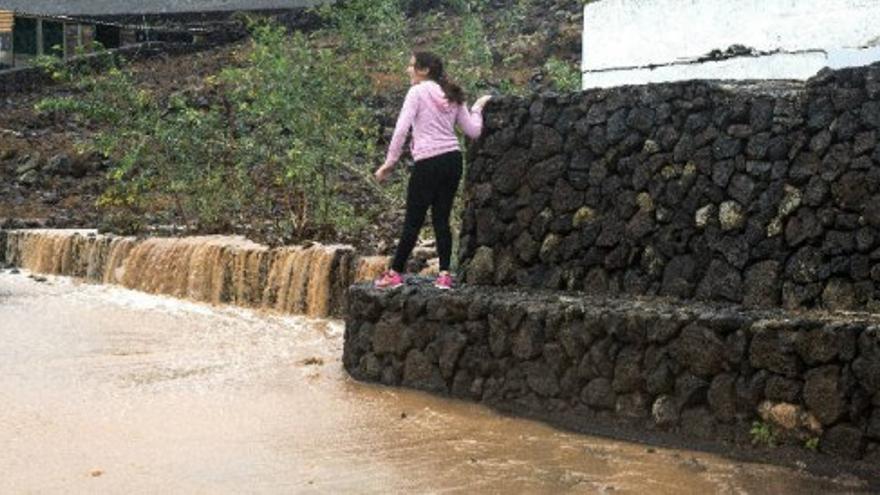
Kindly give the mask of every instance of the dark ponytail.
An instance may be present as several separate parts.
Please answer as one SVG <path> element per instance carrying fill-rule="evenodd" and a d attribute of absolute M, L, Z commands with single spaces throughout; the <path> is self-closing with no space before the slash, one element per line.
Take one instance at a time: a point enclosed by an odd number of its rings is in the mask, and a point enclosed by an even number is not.
<path fill-rule="evenodd" d="M 439 84 L 449 102 L 462 105 L 465 101 L 465 95 L 463 90 L 460 86 L 449 80 L 444 70 L 443 62 L 438 56 L 431 52 L 414 52 L 415 64 L 415 68 L 419 70 L 428 70 L 427 77 Z"/>

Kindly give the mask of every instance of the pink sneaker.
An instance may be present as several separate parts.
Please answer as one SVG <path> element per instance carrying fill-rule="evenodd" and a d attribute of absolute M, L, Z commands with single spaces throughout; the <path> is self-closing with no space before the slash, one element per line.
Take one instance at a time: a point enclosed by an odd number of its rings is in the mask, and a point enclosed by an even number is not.
<path fill-rule="evenodd" d="M 379 278 L 374 281 L 374 287 L 381 289 L 393 289 L 399 287 L 403 285 L 403 279 L 399 273 L 390 270 L 383 273 Z"/>
<path fill-rule="evenodd" d="M 438 275 L 434 283 L 434 286 L 439 289 L 444 290 L 449 290 L 453 288 L 453 282 L 452 278 L 450 274 L 445 272 Z"/>

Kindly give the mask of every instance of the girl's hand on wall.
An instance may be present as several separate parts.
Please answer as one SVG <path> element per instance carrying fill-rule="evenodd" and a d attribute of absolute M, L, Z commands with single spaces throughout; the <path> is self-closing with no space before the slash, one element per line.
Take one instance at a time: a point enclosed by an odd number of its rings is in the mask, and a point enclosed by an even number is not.
<path fill-rule="evenodd" d="M 392 170 L 392 166 L 386 165 L 382 165 L 374 174 L 375 179 L 376 178 L 377 182 L 381 183 L 386 180 L 389 175 L 391 174 Z"/>
<path fill-rule="evenodd" d="M 491 95 L 485 95 L 476 100 L 476 101 L 473 106 L 473 110 L 476 110 L 481 111 L 488 102 L 492 97 Z"/>

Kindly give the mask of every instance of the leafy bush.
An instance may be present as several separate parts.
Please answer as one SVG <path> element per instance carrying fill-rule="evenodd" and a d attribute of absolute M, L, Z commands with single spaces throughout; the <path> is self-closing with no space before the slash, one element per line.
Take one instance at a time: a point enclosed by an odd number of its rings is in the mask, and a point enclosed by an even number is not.
<path fill-rule="evenodd" d="M 369 88 L 365 78 L 341 64 L 332 49 L 314 49 L 303 34 L 288 36 L 282 28 L 266 23 L 253 25 L 253 43 L 244 67 L 228 69 L 208 81 L 212 95 L 207 104 L 178 91 L 165 101 L 137 88 L 130 73 L 117 67 L 103 75 L 79 78 L 75 84 L 76 96 L 45 99 L 36 106 L 40 112 L 61 112 L 103 128 L 88 145 L 118 160 L 109 175 L 112 183 L 100 200 L 101 206 L 139 211 L 164 206 L 180 220 L 202 231 L 224 231 L 250 219 L 272 219 L 285 239 L 295 239 L 340 228 L 356 228 L 359 223 L 352 215 L 352 207 L 340 199 L 340 176 L 362 177 L 353 164 L 373 155 L 376 131 L 370 110 L 361 102 Z"/>
<path fill-rule="evenodd" d="M 499 18 L 498 27 L 506 36 L 512 36 L 520 32 L 521 27 L 529 15 L 532 8 L 533 0 L 515 0 L 510 7 L 503 9 Z"/>
<path fill-rule="evenodd" d="M 339 38 L 339 43 L 337 52 L 354 71 L 367 71 L 399 74 L 404 69 L 408 56 L 407 23 L 405 13 L 399 0 L 349 0 L 339 5 L 326 4 L 319 8 L 319 13 L 331 27 L 317 34 L 327 38 Z"/>
<path fill-rule="evenodd" d="M 557 91 L 564 92 L 572 92 L 581 90 L 581 74 L 577 66 L 554 57 L 551 57 L 546 63 L 544 67 L 544 71 L 552 84 Z"/>
<path fill-rule="evenodd" d="M 447 36 L 443 36 L 433 48 L 445 61 L 448 71 L 452 76 L 465 90 L 472 100 L 478 90 L 485 87 L 487 80 L 491 78 L 493 70 L 493 60 L 491 51 L 486 35 L 484 23 L 478 13 L 471 11 L 466 11 L 459 17 L 459 24 L 455 30 Z"/>
<path fill-rule="evenodd" d="M 47 74 L 56 82 L 65 83 L 71 83 L 81 78 L 86 77 L 98 70 L 108 70 L 117 64 L 117 55 L 105 49 L 99 41 L 93 41 L 87 46 L 83 45 L 75 47 L 74 58 L 70 60 L 65 60 L 58 55 L 63 51 L 60 45 L 53 46 L 49 53 L 35 57 L 33 65 Z"/>
<path fill-rule="evenodd" d="M 332 228 L 333 223 L 350 224 L 352 209 L 338 195 L 339 177 L 344 173 L 357 175 L 360 171 L 352 164 L 375 154 L 374 137 L 377 133 L 370 110 L 362 101 L 369 93 L 368 81 L 359 73 L 338 62 L 337 54 L 331 49 L 315 49 L 301 32 L 289 36 L 279 27 L 264 24 L 253 31 L 254 46 L 245 68 L 226 70 L 220 78 L 229 89 L 230 111 L 235 117 L 237 133 L 231 137 L 240 152 L 238 162 L 247 164 L 254 170 L 273 177 L 275 184 L 283 188 L 285 218 L 293 232 Z"/>

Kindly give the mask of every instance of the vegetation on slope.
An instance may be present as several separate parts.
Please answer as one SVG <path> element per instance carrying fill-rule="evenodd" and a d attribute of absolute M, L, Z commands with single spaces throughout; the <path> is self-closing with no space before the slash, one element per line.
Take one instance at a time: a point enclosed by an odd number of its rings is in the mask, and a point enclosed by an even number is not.
<path fill-rule="evenodd" d="M 143 86 L 130 66 L 117 65 L 100 74 L 73 73 L 55 66 L 56 77 L 67 85 L 65 93 L 42 99 L 35 107 L 41 116 L 70 121 L 92 130 L 76 143 L 80 154 L 101 155 L 110 165 L 98 205 L 106 219 L 105 227 L 120 232 L 140 232 L 150 224 L 177 225 L 190 232 L 240 232 L 273 244 L 315 239 L 353 242 L 362 246 L 389 247 L 399 225 L 406 174 L 398 173 L 390 188 L 377 187 L 370 174 L 380 161 L 406 86 L 404 68 L 412 49 L 428 48 L 443 55 L 450 71 L 472 97 L 483 92 L 523 93 L 539 89 L 574 90 L 580 84 L 573 47 L 577 47 L 579 12 L 577 2 L 549 3 L 557 9 L 547 13 L 548 3 L 534 0 L 509 0 L 499 7 L 489 0 L 449 0 L 427 11 L 407 16 L 414 3 L 397 0 L 349 0 L 340 5 L 320 8 L 321 27 L 313 31 L 291 33 L 266 18 L 248 18 L 251 39 L 237 50 L 232 64 L 199 79 L 197 84 L 166 91 Z M 557 20 L 568 32 L 567 37 L 546 28 Z M 552 34 L 559 43 L 547 43 Z"/>

